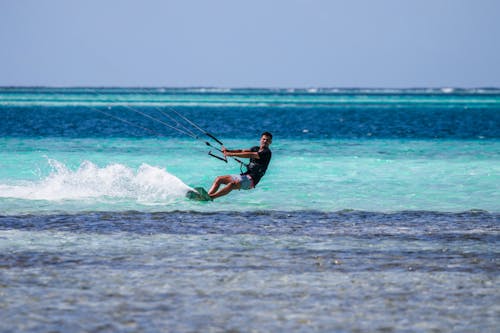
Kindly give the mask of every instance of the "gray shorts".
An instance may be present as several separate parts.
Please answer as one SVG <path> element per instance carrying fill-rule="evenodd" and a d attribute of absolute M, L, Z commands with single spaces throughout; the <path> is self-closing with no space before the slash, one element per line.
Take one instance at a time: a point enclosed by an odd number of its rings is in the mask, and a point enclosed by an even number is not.
<path fill-rule="evenodd" d="M 253 179 L 248 175 L 231 175 L 232 178 L 234 182 L 240 183 L 241 186 L 240 189 L 247 190 L 254 188 Z"/>

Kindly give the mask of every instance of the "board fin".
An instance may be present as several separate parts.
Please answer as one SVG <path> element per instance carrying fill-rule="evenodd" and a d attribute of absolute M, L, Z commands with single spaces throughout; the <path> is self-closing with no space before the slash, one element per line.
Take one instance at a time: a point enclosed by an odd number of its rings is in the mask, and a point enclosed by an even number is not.
<path fill-rule="evenodd" d="M 200 201 L 213 201 L 213 199 L 207 192 L 203 187 L 196 187 L 195 186 L 194 191 L 190 190 L 186 193 L 186 197 L 191 200 Z"/>

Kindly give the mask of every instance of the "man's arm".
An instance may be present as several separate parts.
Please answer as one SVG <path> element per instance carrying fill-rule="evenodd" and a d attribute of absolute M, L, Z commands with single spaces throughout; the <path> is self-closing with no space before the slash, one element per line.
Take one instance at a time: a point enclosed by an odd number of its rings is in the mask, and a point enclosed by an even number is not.
<path fill-rule="evenodd" d="M 238 149 L 234 150 L 230 150 L 225 148 L 224 146 L 222 149 L 222 150 L 227 152 L 230 153 L 238 153 L 248 151 L 246 150 Z"/>
<path fill-rule="evenodd" d="M 225 156 L 229 156 L 245 158 L 253 158 L 258 159 L 260 158 L 258 152 L 254 152 L 249 149 L 229 150 L 228 150 L 223 147 L 223 149 L 222 149 Z"/>

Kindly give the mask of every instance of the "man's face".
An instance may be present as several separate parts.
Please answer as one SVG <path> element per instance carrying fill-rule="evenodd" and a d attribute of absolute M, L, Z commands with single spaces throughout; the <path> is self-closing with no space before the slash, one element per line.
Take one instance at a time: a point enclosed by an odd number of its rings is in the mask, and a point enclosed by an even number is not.
<path fill-rule="evenodd" d="M 260 140 L 260 144 L 261 148 L 267 148 L 272 143 L 272 139 L 268 136 L 267 135 L 263 135 Z"/>

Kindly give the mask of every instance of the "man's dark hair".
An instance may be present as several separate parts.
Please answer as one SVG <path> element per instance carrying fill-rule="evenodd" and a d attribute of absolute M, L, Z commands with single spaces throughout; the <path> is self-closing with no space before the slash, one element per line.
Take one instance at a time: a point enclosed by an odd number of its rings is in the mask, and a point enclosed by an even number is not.
<path fill-rule="evenodd" d="M 264 136 L 268 136 L 272 141 L 272 137 L 273 137 L 271 133 L 266 131 L 267 132 L 263 132 L 261 136 L 261 137 Z"/>

